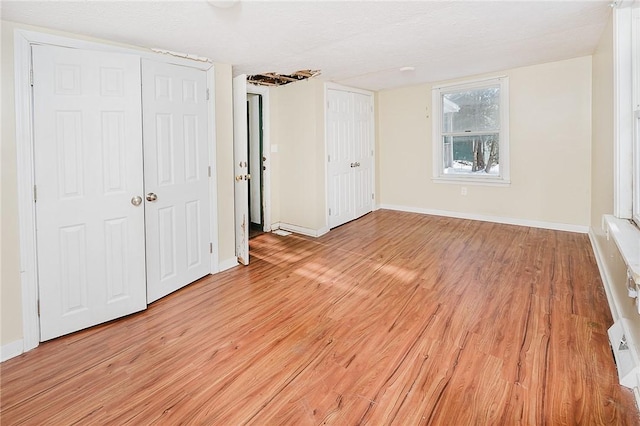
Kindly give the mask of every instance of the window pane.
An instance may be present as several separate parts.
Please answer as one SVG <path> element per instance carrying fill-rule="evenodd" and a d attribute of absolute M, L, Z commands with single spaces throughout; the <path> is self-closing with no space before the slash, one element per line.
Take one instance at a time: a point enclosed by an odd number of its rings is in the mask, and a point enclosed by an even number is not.
<path fill-rule="evenodd" d="M 442 98 L 442 115 L 443 119 L 442 128 L 442 133 L 453 132 L 478 131 L 492 131 L 499 130 L 500 126 L 500 113 L 499 109 L 500 101 L 500 86 L 489 87 L 444 94 Z"/>
<path fill-rule="evenodd" d="M 478 174 L 499 175 L 499 136 L 496 132 L 495 134 L 489 134 L 470 136 L 443 136 L 443 169 L 445 174 Z"/>

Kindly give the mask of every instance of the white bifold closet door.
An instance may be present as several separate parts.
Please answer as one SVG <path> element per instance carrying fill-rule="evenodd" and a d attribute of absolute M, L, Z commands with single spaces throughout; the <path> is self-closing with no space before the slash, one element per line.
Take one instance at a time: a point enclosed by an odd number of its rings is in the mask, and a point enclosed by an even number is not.
<path fill-rule="evenodd" d="M 35 45 L 33 51 L 34 159 L 36 230 L 41 342 L 145 309 L 147 304 L 208 274 L 211 270 L 209 161 L 206 72 L 192 68 L 143 60 L 139 56 Z"/>
<path fill-rule="evenodd" d="M 145 204 L 147 247 L 147 298 L 150 303 L 210 273 L 210 223 L 208 147 L 207 140 L 207 100 L 206 73 L 201 70 L 142 59 L 142 66 L 145 184 Z"/>
<path fill-rule="evenodd" d="M 33 63 L 35 197 L 41 340 L 46 340 L 141 310 L 146 309 L 144 206 L 136 202 L 143 194 L 143 158 L 142 145 L 140 63 L 136 56 L 36 45 L 32 49 Z"/>
<path fill-rule="evenodd" d="M 326 132 L 328 156 L 328 190 L 329 212 L 329 227 L 333 228 L 362 216 L 373 209 L 373 123 L 373 96 L 341 90 L 327 89 L 327 127 Z"/>

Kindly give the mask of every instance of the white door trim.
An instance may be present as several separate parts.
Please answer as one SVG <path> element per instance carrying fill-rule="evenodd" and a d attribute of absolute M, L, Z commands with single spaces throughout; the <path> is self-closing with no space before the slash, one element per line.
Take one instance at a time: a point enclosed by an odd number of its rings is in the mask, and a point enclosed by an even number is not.
<path fill-rule="evenodd" d="M 249 264 L 250 260 L 248 240 L 249 240 L 249 214 L 248 181 L 249 177 L 247 135 L 248 137 L 247 120 L 247 98 L 246 75 L 242 74 L 233 77 L 233 126 L 234 130 L 233 137 L 234 177 L 234 212 L 235 254 L 239 262 L 245 266 Z"/>
<path fill-rule="evenodd" d="M 23 351 L 27 351 L 39 346 L 39 322 L 37 308 L 38 292 L 35 229 L 35 207 L 33 201 L 34 174 L 33 167 L 33 141 L 30 76 L 31 62 L 31 43 L 39 41 L 20 31 L 16 31 L 14 35 L 14 61 L 16 133 L 18 196 L 20 259 L 20 270 L 22 293 L 23 340 L 24 346 Z"/>
<path fill-rule="evenodd" d="M 264 219 L 264 232 L 271 232 L 271 173 L 272 163 L 271 159 L 270 128 L 270 111 L 269 88 L 250 84 L 247 84 L 247 93 L 261 95 L 262 97 L 262 130 L 263 138 L 262 142 L 263 148 L 263 155 L 265 158 L 266 168 L 263 172 Z"/>
<path fill-rule="evenodd" d="M 327 82 L 325 85 L 325 95 L 329 89 L 355 93 L 371 96 L 373 100 L 374 92 L 362 89 L 354 88 L 346 86 L 331 82 Z"/>
<path fill-rule="evenodd" d="M 187 66 L 207 71 L 207 79 L 210 91 L 209 102 L 209 141 L 211 166 L 215 167 L 215 153 L 216 149 L 214 103 L 214 69 L 212 63 L 196 61 L 129 48 L 104 44 L 32 31 L 19 29 L 14 31 L 14 65 L 16 133 L 19 230 L 20 256 L 20 271 L 23 330 L 23 353 L 38 346 L 40 338 L 39 320 L 37 309 L 38 296 L 35 207 L 33 201 L 34 176 L 33 155 L 33 122 L 30 78 L 31 62 L 31 44 L 45 44 L 66 47 L 133 54 L 146 58 Z M 217 207 L 215 169 L 211 177 L 211 201 L 212 205 L 211 218 L 211 240 L 216 250 L 218 245 L 217 224 Z M 211 256 L 211 273 L 218 272 L 218 260 L 217 249 Z"/>
<path fill-rule="evenodd" d="M 207 71 L 208 103 L 208 131 L 209 153 L 209 165 L 211 172 L 209 177 L 210 187 L 209 200 L 210 198 L 210 235 L 212 247 L 210 259 L 210 269 L 212 274 L 220 271 L 218 247 L 219 247 L 217 201 L 217 167 L 216 163 L 217 159 L 216 152 L 216 124 L 215 119 L 216 115 L 215 106 L 215 87 L 214 68 L 212 65 Z"/>

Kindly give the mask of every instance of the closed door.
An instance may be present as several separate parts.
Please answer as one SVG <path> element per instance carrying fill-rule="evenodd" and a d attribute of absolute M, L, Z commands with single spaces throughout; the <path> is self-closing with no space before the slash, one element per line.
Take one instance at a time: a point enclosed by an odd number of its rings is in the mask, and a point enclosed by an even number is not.
<path fill-rule="evenodd" d="M 142 61 L 144 142 L 146 231 L 147 249 L 147 298 L 150 303 L 210 273 L 210 238 L 209 170 L 207 135 L 207 101 L 206 72 L 196 69 L 146 60 Z"/>
<path fill-rule="evenodd" d="M 143 192 L 143 167 L 139 58 L 135 56 L 44 46 L 33 46 L 34 150 L 36 214 L 41 340 L 46 340 L 145 309 L 146 305 L 144 254 L 145 250 Z"/>
<path fill-rule="evenodd" d="M 371 96 L 357 93 L 352 93 L 352 117 L 353 134 L 351 143 L 354 161 L 353 174 L 353 186 L 354 218 L 360 217 L 367 213 L 371 212 L 373 208 L 373 166 L 372 162 L 373 156 L 373 108 Z"/>
<path fill-rule="evenodd" d="M 329 213 L 329 227 L 333 228 L 364 215 L 373 209 L 372 165 L 373 151 L 373 110 L 371 96 L 347 91 L 328 89 L 327 94 L 328 101 L 327 114 L 327 127 L 326 131 L 328 158 L 328 165 L 327 170 Z"/>

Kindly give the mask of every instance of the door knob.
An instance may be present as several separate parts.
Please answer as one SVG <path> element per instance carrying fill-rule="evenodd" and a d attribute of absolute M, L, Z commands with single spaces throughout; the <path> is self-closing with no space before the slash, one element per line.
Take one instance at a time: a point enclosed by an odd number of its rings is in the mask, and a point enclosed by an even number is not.
<path fill-rule="evenodd" d="M 142 198 L 139 196 L 134 196 L 131 200 L 131 204 L 134 206 L 139 206 L 142 202 Z"/>
<path fill-rule="evenodd" d="M 154 193 L 148 193 L 146 196 L 146 200 L 150 202 L 153 202 L 157 200 L 157 195 Z"/>

